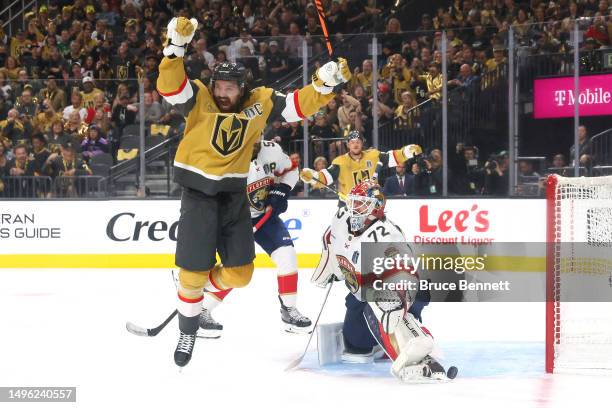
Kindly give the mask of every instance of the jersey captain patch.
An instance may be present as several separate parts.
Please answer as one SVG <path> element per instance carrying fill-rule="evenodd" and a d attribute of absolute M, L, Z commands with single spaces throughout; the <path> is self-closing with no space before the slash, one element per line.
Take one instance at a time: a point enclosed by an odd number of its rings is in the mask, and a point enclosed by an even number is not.
<path fill-rule="evenodd" d="M 230 155 L 240 149 L 244 141 L 245 136 L 249 121 L 247 119 L 239 118 L 234 114 L 218 114 L 216 118 L 213 133 L 211 140 L 212 145 L 218 153 L 224 156 Z"/>
<path fill-rule="evenodd" d="M 254 208 L 259 211 L 263 211 L 265 202 L 268 194 L 268 187 L 273 184 L 274 180 L 270 177 L 261 179 L 247 185 L 247 194 L 250 205 Z"/>

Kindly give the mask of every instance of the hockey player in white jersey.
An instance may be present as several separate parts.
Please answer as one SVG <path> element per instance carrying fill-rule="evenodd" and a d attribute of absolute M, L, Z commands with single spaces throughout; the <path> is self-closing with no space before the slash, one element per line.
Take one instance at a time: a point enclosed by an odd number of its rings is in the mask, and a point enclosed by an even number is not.
<path fill-rule="evenodd" d="M 265 215 L 267 208 L 271 206 L 272 214 L 254 234 L 255 242 L 271 257 L 277 268 L 278 294 L 281 307 L 281 320 L 287 332 L 308 332 L 311 325 L 310 319 L 302 315 L 296 307 L 298 278 L 297 257 L 290 234 L 279 216 L 287 210 L 289 193 L 298 181 L 298 166 L 284 153 L 279 145 L 270 141 L 260 141 L 255 146 L 247 180 L 247 192 L 253 226 L 257 224 Z M 205 292 L 200 318 L 198 336 L 208 338 L 219 338 L 224 327 L 214 320 L 211 313 L 232 290 L 219 287 L 217 292 Z"/>
<path fill-rule="evenodd" d="M 391 373 L 404 382 L 430 382 L 443 381 L 456 376 L 456 368 L 449 369 L 448 378 L 445 369 L 429 355 L 433 349 L 433 339 L 428 330 L 420 324 L 420 311 L 428 303 L 427 294 L 416 290 L 372 290 L 371 285 L 366 297 L 363 292 L 364 286 L 379 278 L 385 283 L 414 281 L 418 283 L 418 274 L 410 266 L 406 269 L 388 268 L 379 276 L 361 270 L 362 243 L 379 243 L 374 249 L 383 256 L 391 257 L 397 254 L 412 256 L 412 252 L 400 228 L 385 216 L 385 199 L 378 184 L 371 180 L 366 180 L 353 187 L 346 199 L 346 206 L 340 206 L 331 225 L 324 234 L 322 258 L 311 279 L 317 286 L 324 287 L 332 280 L 344 280 L 351 293 L 346 297 L 346 313 L 344 323 L 319 327 L 319 359 L 322 364 L 326 362 L 368 362 L 385 354 L 392 360 Z"/>

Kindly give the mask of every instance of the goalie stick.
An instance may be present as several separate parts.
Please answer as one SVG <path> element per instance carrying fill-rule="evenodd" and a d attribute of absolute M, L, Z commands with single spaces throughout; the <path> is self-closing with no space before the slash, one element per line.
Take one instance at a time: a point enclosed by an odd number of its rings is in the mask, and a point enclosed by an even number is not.
<path fill-rule="evenodd" d="M 135 335 L 145 337 L 153 337 L 160 333 L 177 314 L 179 312 L 175 309 L 161 324 L 156 327 L 152 328 L 144 328 L 133 323 L 128 321 L 126 324 L 127 331 Z M 253 228 L 253 233 L 260 229 L 267 220 L 271 217 L 272 211 L 272 207 L 268 206 L 264 215 L 256 224 Z"/>
<path fill-rule="evenodd" d="M 304 351 L 299 357 L 291 362 L 285 369 L 285 371 L 289 371 L 299 366 L 299 365 L 303 360 L 307 352 L 312 339 L 316 330 L 318 323 L 323 311 L 330 293 L 334 281 L 333 278 L 330 281 L 328 289 L 320 309 L 319 313 L 315 322 L 313 326 L 312 332 L 311 332 Z"/>

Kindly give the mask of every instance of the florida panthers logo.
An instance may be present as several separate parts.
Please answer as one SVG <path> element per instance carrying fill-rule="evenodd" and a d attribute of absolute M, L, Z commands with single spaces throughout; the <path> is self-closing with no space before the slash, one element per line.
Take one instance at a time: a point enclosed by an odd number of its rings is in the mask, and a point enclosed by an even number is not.
<path fill-rule="evenodd" d="M 236 115 L 228 115 L 218 114 L 216 120 L 211 141 L 212 145 L 218 153 L 224 156 L 230 155 L 240 149 L 243 144 L 249 120 L 236 117 Z"/>
<path fill-rule="evenodd" d="M 340 270 L 345 278 L 345 282 L 351 293 L 355 293 L 359 290 L 360 286 L 359 281 L 357 276 L 358 272 L 356 271 L 354 266 L 348 259 L 341 255 L 335 255 L 338 261 L 338 265 Z"/>
<path fill-rule="evenodd" d="M 267 178 L 261 179 L 249 184 L 247 187 L 247 194 L 250 205 L 255 209 L 259 211 L 263 211 L 265 207 L 265 202 L 267 198 L 268 194 L 269 186 L 273 185 L 273 179 L 269 177 Z"/>

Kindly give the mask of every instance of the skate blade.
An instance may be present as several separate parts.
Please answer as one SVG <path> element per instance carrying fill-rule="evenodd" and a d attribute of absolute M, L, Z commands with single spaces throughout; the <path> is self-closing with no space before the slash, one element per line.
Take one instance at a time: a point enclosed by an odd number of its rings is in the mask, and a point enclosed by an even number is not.
<path fill-rule="evenodd" d="M 286 323 L 283 322 L 283 330 L 286 332 L 296 334 L 310 334 L 312 331 L 312 325 L 310 326 L 303 327 L 299 327 Z"/>
<path fill-rule="evenodd" d="M 217 339 L 221 337 L 221 330 L 210 330 L 199 328 L 196 337 L 206 339 Z"/>

